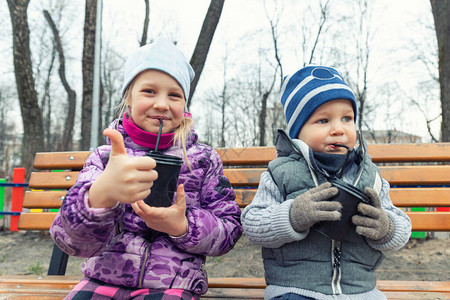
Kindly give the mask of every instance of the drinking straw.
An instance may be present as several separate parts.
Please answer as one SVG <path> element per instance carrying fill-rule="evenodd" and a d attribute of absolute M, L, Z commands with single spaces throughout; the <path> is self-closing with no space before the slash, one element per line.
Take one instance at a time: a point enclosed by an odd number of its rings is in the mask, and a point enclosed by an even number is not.
<path fill-rule="evenodd" d="M 163 120 L 161 119 L 159 119 L 160 123 L 159 131 L 156 144 L 155 149 L 155 153 L 158 149 L 158 148 L 160 140 L 161 132 L 162 134 Z"/>

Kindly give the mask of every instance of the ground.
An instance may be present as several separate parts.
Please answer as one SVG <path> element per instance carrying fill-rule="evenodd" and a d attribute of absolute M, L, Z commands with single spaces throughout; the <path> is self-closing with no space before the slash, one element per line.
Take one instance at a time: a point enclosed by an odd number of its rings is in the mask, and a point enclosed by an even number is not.
<path fill-rule="evenodd" d="M 401 251 L 386 253 L 386 257 L 382 264 L 376 272 L 377 279 L 450 281 L 450 239 L 412 239 Z M 0 231 L 0 275 L 7 274 L 46 274 L 51 254 L 53 243 L 48 233 L 44 234 L 40 232 L 16 232 Z M 221 257 L 208 258 L 205 267 L 209 277 L 263 277 L 262 262 L 259 247 L 252 244 L 243 236 L 232 251 Z M 70 257 L 66 274 L 71 275 L 81 275 L 80 268 L 83 259 Z"/>

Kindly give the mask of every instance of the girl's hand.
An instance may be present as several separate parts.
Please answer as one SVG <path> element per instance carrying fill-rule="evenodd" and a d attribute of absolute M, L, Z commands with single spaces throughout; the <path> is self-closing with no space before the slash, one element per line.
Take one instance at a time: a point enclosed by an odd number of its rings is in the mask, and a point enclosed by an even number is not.
<path fill-rule="evenodd" d="M 147 156 L 141 157 L 129 157 L 126 152 L 122 135 L 117 130 L 111 129 L 104 129 L 104 135 L 109 137 L 111 141 L 111 151 L 108 163 L 104 171 L 93 183 L 89 191 L 89 202 L 90 206 L 95 208 L 106 207 L 112 207 L 118 202 L 129 203 L 133 203 L 139 200 L 144 199 L 149 195 L 150 189 L 157 177 L 157 172 L 153 170 L 157 164 L 153 158 Z"/>
<path fill-rule="evenodd" d="M 187 220 L 185 215 L 186 211 L 186 204 L 184 187 L 181 183 L 177 188 L 175 204 L 169 207 L 154 207 L 147 205 L 142 199 L 136 202 L 131 204 L 134 210 L 145 222 L 148 227 L 157 231 L 166 233 L 171 236 L 178 237 L 186 234 L 188 226 Z"/>

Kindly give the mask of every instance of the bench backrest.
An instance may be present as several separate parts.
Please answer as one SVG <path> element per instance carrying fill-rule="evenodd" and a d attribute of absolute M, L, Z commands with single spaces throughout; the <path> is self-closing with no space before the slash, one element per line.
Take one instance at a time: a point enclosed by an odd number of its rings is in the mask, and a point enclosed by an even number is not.
<path fill-rule="evenodd" d="M 450 207 L 450 143 L 429 144 L 375 144 L 369 145 L 369 152 L 374 162 L 379 164 L 382 176 L 390 182 L 391 188 L 390 196 L 395 205 L 399 207 L 428 207 L 426 212 L 407 212 L 412 220 L 414 231 L 450 231 L 450 212 L 435 212 L 436 207 Z M 90 153 L 89 151 L 79 151 L 77 152 L 59 152 L 37 153 L 34 162 L 34 167 L 38 171 L 32 172 L 29 182 L 30 190 L 26 192 L 23 203 L 23 208 L 36 209 L 43 209 L 43 212 L 29 212 L 21 214 L 18 228 L 22 230 L 48 230 L 56 214 L 48 210 L 54 208 L 59 208 L 66 192 L 76 181 L 77 175 Z M 245 148 L 216 148 L 224 163 L 224 172 L 234 188 L 237 196 L 236 200 L 241 208 L 249 204 L 252 200 L 257 188 L 261 173 L 266 170 L 267 163 L 276 157 L 275 147 L 249 147 Z M 50 172 L 53 170 L 61 170 L 58 172 Z"/>

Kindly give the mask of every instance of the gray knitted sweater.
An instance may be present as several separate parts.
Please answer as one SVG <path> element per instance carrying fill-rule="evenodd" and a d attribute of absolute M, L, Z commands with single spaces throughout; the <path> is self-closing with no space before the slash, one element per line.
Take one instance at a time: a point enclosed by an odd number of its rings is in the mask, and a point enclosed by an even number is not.
<path fill-rule="evenodd" d="M 268 172 L 264 172 L 261 177 L 260 184 L 256 195 L 252 202 L 244 211 L 241 218 L 245 233 L 249 240 L 266 248 L 280 248 L 287 244 L 304 240 L 309 235 L 309 230 L 302 232 L 296 232 L 292 227 L 289 221 L 289 212 L 293 199 L 285 200 L 277 186 Z M 401 248 L 405 245 L 409 238 L 411 230 L 411 222 L 407 215 L 402 211 L 394 206 L 389 197 L 389 184 L 383 178 L 380 194 L 382 201 L 382 206 L 394 224 L 394 233 L 391 239 L 382 244 L 374 243 L 368 240 L 367 242 L 371 248 L 381 251 L 396 250 Z M 315 291 L 288 286 L 274 285 L 269 285 L 266 291 L 266 298 L 269 299 L 290 292 L 318 299 L 385 299 L 385 296 L 379 291 L 375 289 L 363 293 L 348 295 L 344 295 L 337 292 L 332 295 L 326 295 Z M 293 141 L 305 149 L 305 144 L 297 139 Z M 309 270 L 299 270 L 305 272 Z"/>

